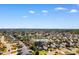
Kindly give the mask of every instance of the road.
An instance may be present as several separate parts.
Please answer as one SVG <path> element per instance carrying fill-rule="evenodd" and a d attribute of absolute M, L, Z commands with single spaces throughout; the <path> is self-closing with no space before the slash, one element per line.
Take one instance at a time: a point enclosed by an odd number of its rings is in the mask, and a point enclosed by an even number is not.
<path fill-rule="evenodd" d="M 21 49 L 22 55 L 30 55 L 32 53 L 28 52 L 31 50 L 29 49 L 28 48 L 22 41 L 19 41 L 19 44 L 22 45 L 22 51 Z M 8 50 L 11 50 L 11 44 L 5 42 L 4 40 L 4 36 L 3 35 L 0 39 L 3 44 L 4 42 L 4 44 L 7 48 L 7 52 L 6 52 L 3 54 L 9 55 L 12 53 Z M 9 36 L 13 38 L 14 41 L 15 39 L 17 39 L 12 36 Z"/>
<path fill-rule="evenodd" d="M 22 45 L 22 51 L 21 49 L 22 55 L 30 55 L 32 53 L 28 52 L 32 50 L 28 49 L 28 47 L 21 41 L 19 41 L 19 44 Z M 15 38 L 14 37 L 10 35 L 11 39 L 12 37 L 14 41 L 15 40 L 17 39 Z"/>
<path fill-rule="evenodd" d="M 29 49 L 28 48 L 23 42 L 19 41 L 19 44 L 22 45 L 22 52 L 21 50 L 23 56 L 24 55 L 30 55 L 32 53 L 28 52 L 31 50 Z"/>

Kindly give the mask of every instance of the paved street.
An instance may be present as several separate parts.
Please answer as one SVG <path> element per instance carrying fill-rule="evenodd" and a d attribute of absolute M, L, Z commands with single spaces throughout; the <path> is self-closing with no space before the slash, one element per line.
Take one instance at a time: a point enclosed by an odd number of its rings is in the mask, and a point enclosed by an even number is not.
<path fill-rule="evenodd" d="M 29 52 L 30 48 L 29 50 L 27 46 L 25 46 L 25 44 L 23 42 L 19 41 L 19 44 L 22 45 L 22 55 L 26 55 L 27 54 L 28 55 L 32 53 Z"/>

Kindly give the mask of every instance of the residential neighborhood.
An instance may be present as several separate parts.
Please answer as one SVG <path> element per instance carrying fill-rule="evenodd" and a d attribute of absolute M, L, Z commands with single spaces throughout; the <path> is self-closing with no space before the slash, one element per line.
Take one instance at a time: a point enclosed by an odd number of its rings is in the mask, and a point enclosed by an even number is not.
<path fill-rule="evenodd" d="M 79 55 L 79 30 L 74 29 L 76 30 L 70 29 L 71 30 L 61 29 L 56 30 L 50 29 L 52 30 L 48 29 L 40 29 L 42 30 L 38 29 L 28 29 L 30 30 L 25 29 L 23 32 L 22 29 L 12 30 L 11 32 L 11 29 L 7 30 L 5 28 L 5 31 L 3 30 L 0 31 L 0 55 L 74 55 L 72 54 L 77 55 Z"/>

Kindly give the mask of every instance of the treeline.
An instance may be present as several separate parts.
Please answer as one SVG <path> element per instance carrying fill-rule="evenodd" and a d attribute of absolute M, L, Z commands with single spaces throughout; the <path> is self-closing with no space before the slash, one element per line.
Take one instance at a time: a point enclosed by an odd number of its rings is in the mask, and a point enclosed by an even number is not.
<path fill-rule="evenodd" d="M 41 32 L 39 31 L 50 32 L 54 31 L 57 32 L 68 32 L 75 33 L 79 33 L 79 29 L 0 29 L 0 32 Z"/>

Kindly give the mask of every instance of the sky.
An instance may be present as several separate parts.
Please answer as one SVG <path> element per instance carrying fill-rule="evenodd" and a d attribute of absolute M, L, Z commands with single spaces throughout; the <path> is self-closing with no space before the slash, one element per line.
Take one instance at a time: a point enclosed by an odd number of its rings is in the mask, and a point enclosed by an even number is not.
<path fill-rule="evenodd" d="M 51 29 L 49 28 L 54 29 L 60 29 L 58 28 L 62 29 L 64 28 L 65 30 L 65 28 L 72 29 L 79 29 L 79 5 L 77 4 L 0 4 L 0 28 L 41 28 L 45 29 L 43 28 Z"/>

